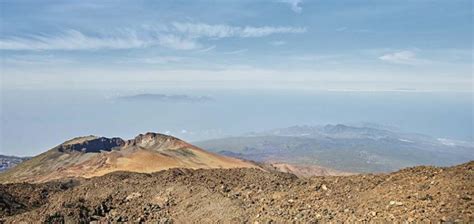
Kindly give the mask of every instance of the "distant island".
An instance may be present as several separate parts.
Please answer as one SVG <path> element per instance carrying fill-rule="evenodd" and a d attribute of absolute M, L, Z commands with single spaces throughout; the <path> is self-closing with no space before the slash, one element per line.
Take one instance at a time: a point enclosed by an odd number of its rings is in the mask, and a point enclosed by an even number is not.
<path fill-rule="evenodd" d="M 210 97 L 206 96 L 192 96 L 181 94 L 177 95 L 157 94 L 153 94 L 147 93 L 145 94 L 139 94 L 135 95 L 125 96 L 118 97 L 118 100 L 125 101 L 147 101 L 168 102 L 207 102 L 214 101 L 214 99 Z"/>

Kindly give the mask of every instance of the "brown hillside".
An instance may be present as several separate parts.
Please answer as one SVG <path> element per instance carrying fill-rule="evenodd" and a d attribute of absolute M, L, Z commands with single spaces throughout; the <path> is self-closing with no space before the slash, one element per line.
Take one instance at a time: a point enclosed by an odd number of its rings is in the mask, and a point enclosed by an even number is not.
<path fill-rule="evenodd" d="M 139 134 L 136 138 L 126 141 L 119 138 L 110 138 L 90 136 L 71 139 L 50 150 L 20 164 L 12 169 L 0 174 L 0 183 L 25 182 L 43 182 L 68 177 L 83 177 L 88 178 L 105 174 L 116 171 L 127 171 L 145 173 L 149 173 L 172 168 L 188 168 L 192 169 L 205 168 L 228 168 L 257 167 L 252 164 L 244 161 L 211 153 L 171 136 L 155 133 Z"/>

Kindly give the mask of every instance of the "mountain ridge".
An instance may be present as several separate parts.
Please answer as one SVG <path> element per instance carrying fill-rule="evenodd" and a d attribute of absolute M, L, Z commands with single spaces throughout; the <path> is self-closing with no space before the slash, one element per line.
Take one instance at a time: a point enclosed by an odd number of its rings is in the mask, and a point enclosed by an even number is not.
<path fill-rule="evenodd" d="M 370 127 L 354 127 L 340 124 L 338 125 L 314 126 L 294 126 L 266 131 L 250 133 L 239 136 L 208 140 L 194 143 L 203 148 L 215 152 L 240 158 L 264 163 L 269 161 L 303 165 L 316 165 L 352 173 L 388 172 L 411 166 L 422 165 L 429 165 L 448 166 L 474 160 L 474 146 L 468 142 L 449 142 L 421 134 L 406 133 Z"/>

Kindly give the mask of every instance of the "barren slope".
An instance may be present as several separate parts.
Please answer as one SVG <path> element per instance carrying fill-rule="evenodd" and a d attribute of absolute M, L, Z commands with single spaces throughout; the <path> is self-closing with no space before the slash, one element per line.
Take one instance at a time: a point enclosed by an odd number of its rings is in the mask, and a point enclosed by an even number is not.
<path fill-rule="evenodd" d="M 0 185 L 0 222 L 39 222 L 74 223 L 94 221 L 106 222 L 203 223 L 282 223 L 353 222 L 401 223 L 405 221 L 421 223 L 446 221 L 470 223 L 474 222 L 474 204 L 472 200 L 474 192 L 474 161 L 466 164 L 448 168 L 422 167 L 409 168 L 390 174 L 329 177 L 298 178 L 291 174 L 265 172 L 254 169 L 172 169 L 150 174 L 118 172 L 99 177 L 37 184 L 14 184 Z"/>
<path fill-rule="evenodd" d="M 48 151 L 20 164 L 7 172 L 0 174 L 0 182 L 42 182 L 65 177 L 90 177 L 103 175 L 115 171 L 127 171 L 145 173 L 149 173 L 172 168 L 189 168 L 193 169 L 202 168 L 226 168 L 249 167 L 257 167 L 252 164 L 241 160 L 210 153 L 174 137 L 155 133 L 148 133 L 138 136 L 131 140 L 126 141 L 119 138 L 108 138 L 91 136 L 76 138 L 68 141 Z"/>

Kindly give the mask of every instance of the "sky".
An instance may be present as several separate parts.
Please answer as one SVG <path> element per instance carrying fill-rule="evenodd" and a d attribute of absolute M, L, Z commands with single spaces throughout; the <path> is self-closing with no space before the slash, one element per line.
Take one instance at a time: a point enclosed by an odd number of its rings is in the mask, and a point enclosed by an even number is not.
<path fill-rule="evenodd" d="M 192 141 L 297 125 L 316 125 L 367 122 L 396 126 L 405 131 L 427 134 L 435 137 L 473 141 L 473 117 L 474 94 L 473 70 L 472 1 L 468 0 L 256 0 L 162 0 L 158 1 L 132 0 L 72 1 L 38 0 L 0 0 L 0 154 L 34 155 L 70 138 L 87 135 L 130 137 L 149 131 L 168 133 Z M 117 97 L 143 93 L 210 96 L 215 102 L 195 104 L 149 102 L 131 103 L 117 102 Z"/>
<path fill-rule="evenodd" d="M 170 87 L 177 86 L 195 89 L 241 89 L 250 88 L 373 91 L 473 91 L 472 72 L 473 68 L 472 57 L 472 0 L 435 1 L 431 0 L 363 0 L 359 1 L 307 0 L 247 0 L 195 1 L 173 0 L 151 1 L 71 1 L 1 0 L 0 5 L 0 49 L 2 90 L 37 89 L 64 89 L 141 88 L 163 86 Z"/>

